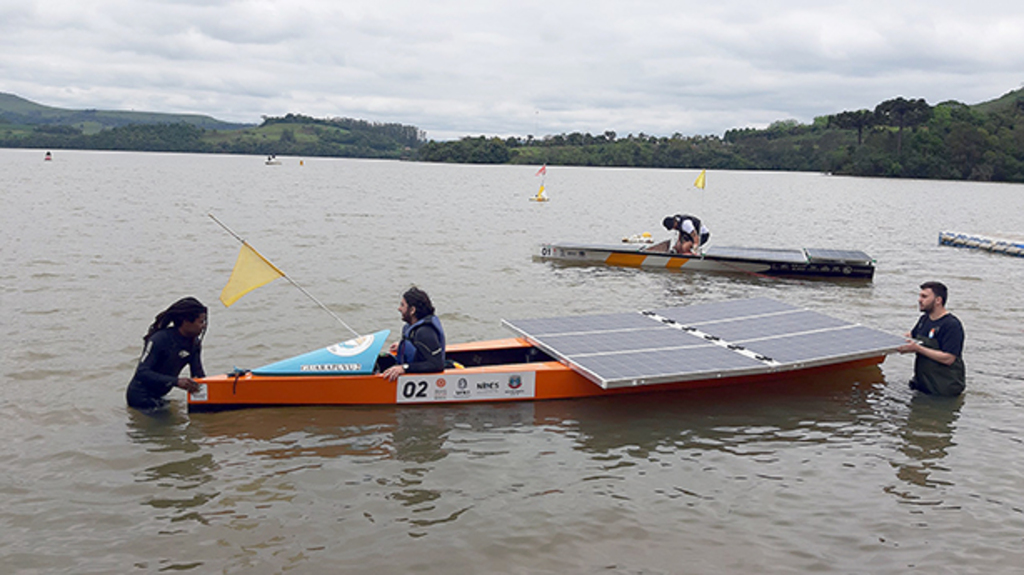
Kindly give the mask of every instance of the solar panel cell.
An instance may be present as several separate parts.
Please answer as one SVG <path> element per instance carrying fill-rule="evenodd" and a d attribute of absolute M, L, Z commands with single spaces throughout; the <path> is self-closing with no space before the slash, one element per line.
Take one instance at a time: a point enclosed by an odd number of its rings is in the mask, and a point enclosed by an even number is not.
<path fill-rule="evenodd" d="M 845 327 L 827 331 L 770 338 L 746 344 L 782 363 L 809 362 L 819 362 L 836 357 L 861 355 L 867 352 L 875 352 L 879 350 L 892 350 L 903 343 L 902 338 L 861 326 L 849 324 Z"/>
<path fill-rule="evenodd" d="M 704 252 L 708 255 L 716 257 L 735 259 L 747 259 L 783 263 L 807 263 L 807 258 L 803 250 L 791 249 L 749 248 L 743 247 L 711 246 Z"/>
<path fill-rule="evenodd" d="M 871 257 L 863 251 L 855 250 L 843 250 L 812 248 L 804 249 L 810 259 L 817 262 L 833 262 L 837 263 L 852 262 L 858 263 L 871 261 Z"/>
<path fill-rule="evenodd" d="M 738 342 L 772 336 L 778 336 L 834 328 L 850 324 L 841 320 L 806 310 L 795 311 L 743 319 L 732 319 L 723 321 L 705 322 L 699 325 L 701 330 L 712 333 L 726 340 Z"/>
<path fill-rule="evenodd" d="M 699 324 L 703 322 L 770 314 L 795 311 L 800 309 L 788 304 L 768 298 L 752 298 L 748 299 L 733 300 L 681 307 L 660 309 L 654 310 L 655 314 L 672 319 L 680 323 L 690 325 Z"/>

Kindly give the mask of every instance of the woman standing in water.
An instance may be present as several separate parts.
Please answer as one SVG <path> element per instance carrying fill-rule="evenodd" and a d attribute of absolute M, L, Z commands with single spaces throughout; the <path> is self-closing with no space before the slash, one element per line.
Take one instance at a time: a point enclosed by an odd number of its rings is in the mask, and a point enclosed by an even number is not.
<path fill-rule="evenodd" d="M 190 392 L 198 391 L 199 386 L 192 378 L 206 376 L 201 361 L 201 342 L 207 326 L 207 308 L 195 298 L 187 297 L 177 301 L 157 316 L 144 337 L 144 348 L 138 366 L 126 392 L 128 406 L 140 409 L 156 409 L 168 405 L 165 397 L 174 386 Z M 179 377 L 184 365 L 189 365 L 191 378 Z"/>

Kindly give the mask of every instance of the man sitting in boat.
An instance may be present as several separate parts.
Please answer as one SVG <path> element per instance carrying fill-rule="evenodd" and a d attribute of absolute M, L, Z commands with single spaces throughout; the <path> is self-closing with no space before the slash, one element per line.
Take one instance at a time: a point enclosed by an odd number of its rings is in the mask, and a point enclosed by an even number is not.
<path fill-rule="evenodd" d="M 420 373 L 439 372 L 445 370 L 445 335 L 440 321 L 435 314 L 435 310 L 427 293 L 416 287 L 412 287 L 403 294 L 398 310 L 404 322 L 401 341 L 391 346 L 391 355 L 383 355 L 378 362 L 378 367 L 384 370 L 381 376 L 396 382 L 399 376 L 409 373 Z"/>
<path fill-rule="evenodd" d="M 671 251 L 682 254 L 694 254 L 699 247 L 707 242 L 711 236 L 707 227 L 703 225 L 700 219 L 691 215 L 678 215 L 665 217 L 662 224 L 667 230 L 676 232 L 677 236 L 672 243 Z"/>

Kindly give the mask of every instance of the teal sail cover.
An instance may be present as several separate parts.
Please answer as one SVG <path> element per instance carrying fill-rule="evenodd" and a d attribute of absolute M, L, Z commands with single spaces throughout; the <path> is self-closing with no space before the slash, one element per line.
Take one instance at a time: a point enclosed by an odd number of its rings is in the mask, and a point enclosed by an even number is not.
<path fill-rule="evenodd" d="M 372 374 L 378 356 L 391 330 L 382 330 L 375 333 L 363 336 L 277 362 L 252 370 L 253 375 L 311 375 L 349 375 Z"/>

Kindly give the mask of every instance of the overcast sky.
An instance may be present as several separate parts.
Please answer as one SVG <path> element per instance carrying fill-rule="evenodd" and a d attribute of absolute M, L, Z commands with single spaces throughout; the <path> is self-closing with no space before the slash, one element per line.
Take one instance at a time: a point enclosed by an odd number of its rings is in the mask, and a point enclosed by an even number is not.
<path fill-rule="evenodd" d="M 974 104 L 1024 86 L 1024 1 L 976 1 L 666 0 L 509 1 L 381 0 L 220 1 L 216 0 L 0 0 L 0 90 L 56 107 L 199 113 L 230 121 L 259 123 L 261 115 L 300 113 L 316 117 L 340 116 L 416 125 L 438 141 L 470 135 L 542 135 L 572 132 L 722 135 L 728 128 L 761 127 L 786 118 L 809 124 L 815 116 L 863 108 L 897 96 L 924 98 L 932 104 L 951 99 Z"/>

